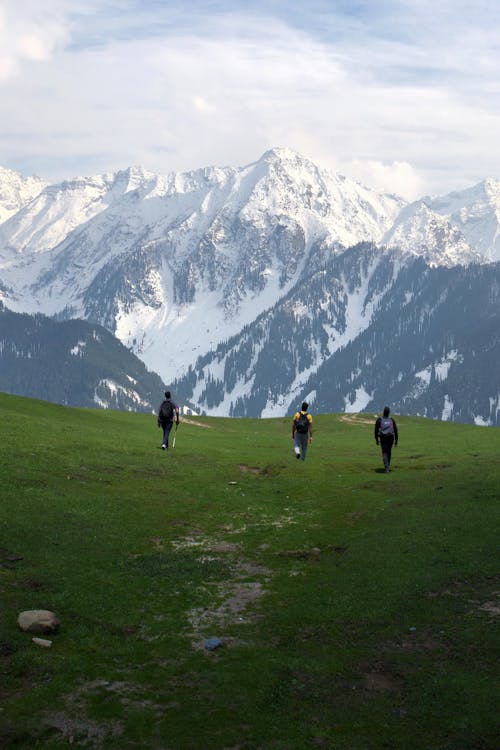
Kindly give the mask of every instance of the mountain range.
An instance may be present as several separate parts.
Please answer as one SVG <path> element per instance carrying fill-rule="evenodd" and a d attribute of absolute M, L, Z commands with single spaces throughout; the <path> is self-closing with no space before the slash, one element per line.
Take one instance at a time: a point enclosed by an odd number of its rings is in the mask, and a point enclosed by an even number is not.
<path fill-rule="evenodd" d="M 272 149 L 254 163 L 240 168 L 208 168 L 160 176 L 137 167 L 93 177 L 82 177 L 53 185 L 0 169 L 0 298 L 8 311 L 44 315 L 60 320 L 81 319 L 108 329 L 183 399 L 198 408 L 219 415 L 265 416 L 289 414 L 305 396 L 318 411 L 378 411 L 386 401 L 402 412 L 483 424 L 498 424 L 500 384 L 493 373 L 498 372 L 498 263 L 500 259 L 500 183 L 490 178 L 469 189 L 408 204 L 397 195 L 378 192 L 327 171 L 290 149 Z"/>

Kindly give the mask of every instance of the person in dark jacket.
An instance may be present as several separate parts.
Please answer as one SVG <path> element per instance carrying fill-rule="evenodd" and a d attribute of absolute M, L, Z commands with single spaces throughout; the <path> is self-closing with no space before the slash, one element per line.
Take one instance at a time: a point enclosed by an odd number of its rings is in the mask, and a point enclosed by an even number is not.
<path fill-rule="evenodd" d="M 160 405 L 158 413 L 158 427 L 163 428 L 163 442 L 161 448 L 164 450 L 168 450 L 168 445 L 169 437 L 174 421 L 179 425 L 179 408 L 176 403 L 172 400 L 170 391 L 165 391 L 165 398 Z"/>
<path fill-rule="evenodd" d="M 381 446 L 382 456 L 384 467 L 384 472 L 388 474 L 390 470 L 391 454 L 393 445 L 398 446 L 398 430 L 395 420 L 390 416 L 390 409 L 387 405 L 383 411 L 383 416 L 376 419 L 374 430 L 374 435 L 376 444 Z"/>

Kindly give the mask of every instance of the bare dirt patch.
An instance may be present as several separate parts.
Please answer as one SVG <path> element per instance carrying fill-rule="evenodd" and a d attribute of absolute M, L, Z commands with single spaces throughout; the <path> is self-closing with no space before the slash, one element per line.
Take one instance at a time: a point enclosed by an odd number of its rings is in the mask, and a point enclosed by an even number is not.
<path fill-rule="evenodd" d="M 321 549 L 314 547 L 316 548 L 297 550 L 289 550 L 282 552 L 278 553 L 279 556 L 287 557 L 289 558 L 306 560 L 319 561 L 321 556 Z"/>
<path fill-rule="evenodd" d="M 363 674 L 364 686 L 368 691 L 379 692 L 392 692 L 399 691 L 401 686 L 400 681 L 391 674 L 380 671 L 374 672 L 367 672 Z"/>
<path fill-rule="evenodd" d="M 193 648 L 198 649 L 203 648 L 204 643 L 203 639 L 217 630 L 220 634 L 227 626 L 244 624 L 255 621 L 259 616 L 253 607 L 266 594 L 265 583 L 269 581 L 272 574 L 270 570 L 249 561 L 239 561 L 236 567 L 234 577 L 218 584 L 211 598 L 210 605 L 191 609 L 187 614 L 192 629 L 190 635 L 193 640 Z M 224 638 L 224 645 L 234 644 L 235 638 Z M 244 580 L 248 578 L 255 580 Z"/>
<path fill-rule="evenodd" d="M 189 425 L 192 425 L 197 426 L 202 428 L 213 429 L 211 425 L 205 424 L 188 417 L 183 417 L 181 421 L 181 424 L 185 423 Z"/>
<path fill-rule="evenodd" d="M 70 745 L 94 748 L 100 750 L 108 745 L 109 741 L 121 737 L 124 732 L 124 723 L 119 720 L 105 720 L 98 722 L 87 717 L 86 712 L 88 703 L 99 699 L 105 702 L 113 697 L 127 709 L 145 711 L 149 712 L 156 716 L 161 716 L 169 706 L 161 705 L 144 697 L 144 687 L 124 681 L 109 681 L 102 678 L 82 683 L 71 693 L 65 697 L 66 710 L 46 715 L 43 721 L 44 728 L 57 734 Z"/>
<path fill-rule="evenodd" d="M 347 518 L 353 523 L 354 523 L 360 520 L 365 516 L 365 512 L 363 511 L 354 511 L 356 512 L 351 512 L 347 514 Z"/>
<path fill-rule="evenodd" d="M 158 537 L 154 537 L 150 539 L 150 540 L 155 550 L 162 551 L 164 548 L 164 541 L 162 538 Z"/>
<path fill-rule="evenodd" d="M 38 580 L 34 578 L 29 577 L 22 580 L 20 585 L 24 588 L 30 591 L 41 591 L 43 588 L 43 584 Z"/>
<path fill-rule="evenodd" d="M 340 420 L 347 423 L 352 424 L 372 425 L 373 427 L 375 416 L 365 416 L 358 413 L 348 413 L 340 416 Z"/>
<path fill-rule="evenodd" d="M 119 722 L 108 722 L 104 724 L 100 724 L 80 716 L 76 717 L 71 716 L 63 712 L 57 712 L 45 718 L 44 724 L 47 729 L 52 730 L 58 734 L 66 741 L 70 744 L 83 745 L 86 747 L 99 748 L 105 747 L 105 744 L 108 739 L 120 737 L 123 733 L 123 725 Z"/>
<path fill-rule="evenodd" d="M 381 646 L 380 650 L 385 652 L 396 653 L 400 652 L 409 653 L 417 653 L 434 652 L 442 654 L 448 651 L 448 646 L 445 640 L 437 635 L 424 630 L 403 635 L 396 640 Z"/>
<path fill-rule="evenodd" d="M 482 605 L 478 608 L 483 611 L 484 611 L 493 616 L 500 616 L 500 592 L 496 592 L 498 598 L 497 602 L 487 602 Z"/>
<path fill-rule="evenodd" d="M 248 608 L 264 595 L 263 583 L 255 582 L 236 582 L 220 585 L 218 594 L 224 598 L 218 606 L 209 608 L 205 607 L 191 610 L 188 615 L 191 624 L 196 635 L 207 629 L 207 626 L 220 628 L 230 624 L 239 624 L 252 621 L 257 618 L 255 613 L 251 613 Z"/>
<path fill-rule="evenodd" d="M 0 548 L 0 567 L 8 569 L 15 569 L 18 563 L 23 560 L 23 557 L 4 548 Z"/>
<path fill-rule="evenodd" d="M 451 597 L 463 600 L 471 607 L 471 612 L 477 611 L 483 612 L 493 617 L 498 617 L 500 614 L 500 575 L 495 575 L 476 578 L 471 578 L 455 579 L 450 582 L 447 587 L 441 590 L 430 591 L 427 595 L 430 598 Z"/>
<path fill-rule="evenodd" d="M 0 659 L 12 656 L 16 652 L 17 648 L 12 644 L 8 642 L 4 641 L 0 641 Z"/>
<path fill-rule="evenodd" d="M 242 473 L 246 473 L 259 474 L 261 473 L 261 469 L 258 467 L 251 467 L 246 464 L 239 464 L 238 467 Z"/>
<path fill-rule="evenodd" d="M 208 551 L 215 553 L 234 553 L 238 552 L 241 548 L 241 544 L 231 542 L 222 541 L 218 542 L 210 543 L 208 547 Z"/>
<path fill-rule="evenodd" d="M 222 538 L 200 534 L 200 536 L 190 535 L 170 542 L 175 551 L 195 549 L 207 560 L 229 562 L 224 580 L 216 582 L 208 582 L 206 586 L 206 604 L 189 610 L 186 615 L 190 625 L 189 636 L 195 649 L 204 649 L 204 639 L 216 635 L 222 638 L 225 627 L 232 625 L 250 623 L 259 617 L 254 605 L 266 594 L 265 584 L 271 579 L 272 571 L 250 560 L 242 559 L 241 554 L 242 545 L 238 542 L 227 541 Z M 242 530 L 227 525 L 222 528 L 225 533 L 238 533 Z M 224 645 L 229 645 L 234 642 L 235 638 L 224 638 Z"/>

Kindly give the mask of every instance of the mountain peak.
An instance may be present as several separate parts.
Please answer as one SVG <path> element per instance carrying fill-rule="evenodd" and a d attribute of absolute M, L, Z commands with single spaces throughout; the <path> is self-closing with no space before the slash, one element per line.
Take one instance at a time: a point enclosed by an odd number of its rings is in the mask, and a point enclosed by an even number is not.
<path fill-rule="evenodd" d="M 47 184 L 44 180 L 36 176 L 25 177 L 16 171 L 0 166 L 0 224 L 12 216 L 41 192 Z"/>
<path fill-rule="evenodd" d="M 456 191 L 444 196 L 426 199 L 432 210 L 444 216 L 456 227 L 460 230 L 467 240 L 481 255 L 488 262 L 500 260 L 500 181 L 491 178 L 487 179 L 471 187 L 460 191 Z"/>
<path fill-rule="evenodd" d="M 413 203 L 402 209 L 393 226 L 384 236 L 383 243 L 389 247 L 397 247 L 402 251 L 423 257 L 431 265 L 452 266 L 481 261 L 481 257 L 469 244 L 458 228 L 454 227 L 447 217 L 433 211 L 424 199 Z"/>
<path fill-rule="evenodd" d="M 302 163 L 310 161 L 297 151 L 288 147 L 277 146 L 266 151 L 259 160 L 267 162 L 279 161 L 283 162 L 285 161 L 297 163 Z"/>

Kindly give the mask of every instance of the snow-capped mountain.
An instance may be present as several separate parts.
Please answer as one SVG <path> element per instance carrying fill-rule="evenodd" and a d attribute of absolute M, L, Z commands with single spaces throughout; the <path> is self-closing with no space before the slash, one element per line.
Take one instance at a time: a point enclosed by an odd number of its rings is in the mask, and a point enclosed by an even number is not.
<path fill-rule="evenodd" d="M 377 412 L 388 402 L 396 413 L 413 414 L 439 419 L 452 419 L 484 425 L 500 425 L 500 264 L 445 267 L 431 267 L 414 254 L 401 255 L 397 250 L 382 252 L 375 245 L 364 243 L 330 259 L 322 271 L 311 273 L 274 306 L 233 337 L 199 359 L 173 387 L 182 398 L 196 402 L 206 413 L 239 416 L 280 416 L 294 413 L 304 398 L 319 412 Z"/>
<path fill-rule="evenodd" d="M 401 250 L 424 258 L 432 266 L 447 266 L 466 265 L 470 263 L 478 263 L 482 261 L 482 255 L 468 243 L 461 231 L 452 224 L 447 217 L 431 210 L 425 201 L 418 201 L 402 209 L 399 215 L 391 228 L 383 237 L 382 243 L 390 247 L 397 247 Z"/>
<path fill-rule="evenodd" d="M 397 287 L 400 308 L 391 308 L 406 335 L 416 335 L 422 322 L 415 311 L 411 314 L 413 333 L 406 327 L 415 293 L 410 276 L 417 273 L 422 285 L 418 298 L 428 300 L 420 316 L 433 317 L 447 295 L 443 286 L 440 298 L 432 297 L 441 280 L 470 273 L 500 255 L 499 184 L 490 179 L 470 190 L 408 204 L 393 194 L 381 194 L 324 170 L 290 149 L 272 149 L 256 162 L 241 168 L 214 167 L 160 176 L 137 167 L 93 177 L 83 177 L 23 193 L 18 209 L 0 224 L 0 298 L 11 311 L 47 314 L 61 319 L 83 318 L 106 327 L 168 383 L 173 383 L 184 398 L 213 413 L 255 416 L 285 414 L 308 391 L 325 409 L 324 392 L 332 393 L 330 409 L 374 408 L 381 391 L 363 373 L 373 365 L 383 371 L 382 360 L 362 361 L 340 378 L 327 363 L 340 363 L 367 336 L 378 336 L 384 311 Z M 401 380 L 409 387 L 400 397 L 407 411 L 412 397 L 429 416 L 465 414 L 453 393 L 455 410 L 427 406 L 405 379 L 419 372 L 455 372 L 469 360 L 459 346 L 435 340 L 426 357 L 401 360 Z M 498 300 L 487 279 L 496 279 L 496 272 L 468 284 L 474 293 Z M 477 418 L 496 425 L 495 418 L 482 406 Z M 328 385 L 321 372 L 335 379 L 341 394 Z"/>
<path fill-rule="evenodd" d="M 16 213 L 36 196 L 40 193 L 47 183 L 38 177 L 30 177 L 26 178 L 14 171 L 0 166 L 0 224 Z"/>
<path fill-rule="evenodd" d="M 486 180 L 466 190 L 453 192 L 443 197 L 425 198 L 429 208 L 447 218 L 463 235 L 471 246 L 476 249 L 486 261 L 500 261 L 500 181 L 491 179 Z"/>
<path fill-rule="evenodd" d="M 364 239 L 379 241 L 404 204 L 397 196 L 379 194 L 342 177 L 329 174 L 291 150 L 276 149 L 266 153 L 259 161 L 241 169 L 206 169 L 161 177 L 137 169 L 50 186 L 0 227 L 0 273 L 5 304 L 15 310 L 87 318 L 105 325 L 167 381 L 185 370 L 198 354 L 234 334 L 289 290 L 305 268 L 321 264 L 323 257 Z"/>

